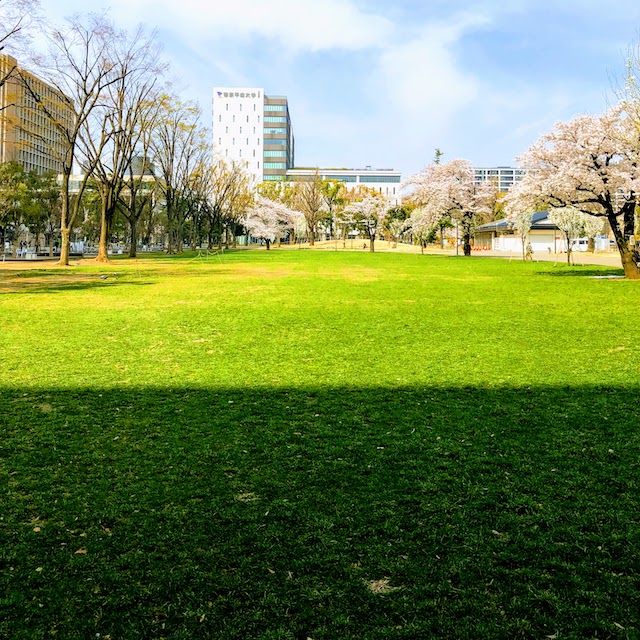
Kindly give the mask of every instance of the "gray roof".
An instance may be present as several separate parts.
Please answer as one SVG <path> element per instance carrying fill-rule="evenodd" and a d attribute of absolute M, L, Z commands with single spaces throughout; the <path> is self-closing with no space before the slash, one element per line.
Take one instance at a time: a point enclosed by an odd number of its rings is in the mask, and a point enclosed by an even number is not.
<path fill-rule="evenodd" d="M 549 212 L 548 210 L 545 210 L 532 213 L 532 223 L 531 228 L 532 230 L 557 229 L 557 226 L 548 219 Z M 507 219 L 501 219 L 479 226 L 476 230 L 476 232 L 489 231 L 506 231 L 512 229 L 512 226 Z"/>

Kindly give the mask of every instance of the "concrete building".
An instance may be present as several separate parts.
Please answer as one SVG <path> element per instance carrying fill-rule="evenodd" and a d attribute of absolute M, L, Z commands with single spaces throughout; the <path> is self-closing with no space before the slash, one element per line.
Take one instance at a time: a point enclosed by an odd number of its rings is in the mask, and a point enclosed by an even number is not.
<path fill-rule="evenodd" d="M 489 182 L 497 186 L 500 192 L 506 192 L 517 182 L 522 179 L 526 172 L 525 170 L 512 167 L 503 166 L 501 167 L 486 167 L 474 168 L 476 182 L 480 183 L 485 182 Z"/>
<path fill-rule="evenodd" d="M 343 181 L 348 189 L 366 186 L 383 194 L 396 204 L 400 202 L 400 191 L 401 173 L 390 169 L 337 169 L 295 168 L 295 142 L 287 98 L 283 96 L 267 96 L 262 88 L 215 87 L 213 95 L 213 105 L 212 132 L 214 149 L 221 158 L 243 163 L 253 178 L 256 185 L 264 181 L 302 180 L 312 178 L 317 170 L 322 178 Z"/>
<path fill-rule="evenodd" d="M 294 166 L 295 148 L 293 131 L 286 96 L 266 96 L 263 88 L 235 88 L 215 87 L 213 98 L 213 122 L 212 131 L 214 148 L 222 158 L 243 163 L 253 177 L 256 184 L 266 180 L 285 180 L 286 171 Z"/>
<path fill-rule="evenodd" d="M 347 190 L 353 190 L 359 187 L 365 187 L 375 190 L 389 199 L 395 205 L 400 204 L 401 198 L 400 191 L 401 173 L 392 169 L 373 169 L 367 166 L 365 169 L 323 168 L 296 168 L 288 170 L 286 174 L 288 180 L 308 180 L 313 178 L 317 171 L 320 179 L 336 180 L 344 183 Z"/>
<path fill-rule="evenodd" d="M 0 78 L 7 78 L 0 88 L 0 162 L 17 161 L 28 171 L 35 170 L 40 173 L 52 171 L 59 174 L 62 169 L 59 158 L 63 156 L 67 146 L 60 130 L 43 114 L 32 93 L 33 92 L 64 128 L 66 123 L 71 123 L 73 115 L 69 106 L 69 100 L 53 87 L 19 66 L 15 58 L 5 54 L 0 54 Z M 30 86 L 30 92 L 25 85 Z"/>

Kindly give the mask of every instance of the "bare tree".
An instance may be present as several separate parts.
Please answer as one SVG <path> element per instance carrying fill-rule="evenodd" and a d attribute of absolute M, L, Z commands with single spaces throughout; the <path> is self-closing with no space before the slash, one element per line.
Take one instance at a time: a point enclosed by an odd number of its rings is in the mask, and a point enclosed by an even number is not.
<path fill-rule="evenodd" d="M 243 221 L 245 209 L 252 203 L 252 195 L 250 186 L 251 178 L 242 164 L 234 161 L 228 162 L 223 159 L 219 159 L 210 164 L 207 198 L 208 206 L 209 232 L 209 244 L 211 245 L 216 237 L 221 248 L 223 244 L 229 246 L 229 235 L 234 236 L 232 241 L 235 246 L 235 234 L 232 230 Z"/>
<path fill-rule="evenodd" d="M 7 46 L 17 54 L 27 47 L 30 41 L 30 32 L 33 27 L 40 23 L 39 4 L 38 0 L 0 0 L 0 51 L 4 52 Z M 14 60 L 7 59 L 0 69 L 0 88 L 18 70 Z M 6 105 L 1 105 L 0 110 L 6 109 Z"/>
<path fill-rule="evenodd" d="M 309 243 L 312 247 L 316 241 L 318 230 L 318 224 L 325 214 L 325 202 L 323 192 L 322 181 L 317 170 L 311 179 L 296 183 L 296 209 L 303 213 L 306 223 Z"/>
<path fill-rule="evenodd" d="M 38 56 L 38 64 L 48 83 L 55 87 L 57 94 L 54 99 L 39 93 L 30 75 L 21 73 L 21 82 L 31 99 L 32 109 L 52 125 L 65 143 L 60 147 L 51 144 L 46 134 L 35 128 L 30 132 L 60 163 L 62 176 L 61 203 L 61 243 L 60 264 L 68 266 L 71 233 L 79 217 L 82 197 L 101 151 L 108 140 L 106 135 L 94 144 L 93 158 L 85 155 L 88 146 L 81 144 L 81 134 L 88 126 L 93 113 L 101 107 L 107 89 L 119 80 L 121 69 L 114 61 L 113 50 L 114 44 L 120 36 L 104 15 L 90 14 L 86 16 L 77 15 L 67 20 L 64 26 L 50 26 L 45 33 L 48 44 L 48 50 L 46 56 Z M 71 190 L 71 179 L 76 161 L 82 165 L 84 172 L 75 187 Z"/>
<path fill-rule="evenodd" d="M 84 155 L 93 170 L 97 189 L 101 198 L 101 229 L 97 261 L 108 261 L 108 243 L 110 229 L 122 194 L 126 186 L 132 187 L 134 165 L 140 145 L 145 135 L 148 149 L 148 129 L 158 111 L 153 102 L 153 89 L 163 66 L 157 63 L 158 53 L 153 34 L 148 36 L 140 26 L 130 37 L 123 36 L 119 38 L 114 49 L 114 66 L 117 71 L 117 80 L 106 88 L 104 100 L 85 123 L 80 133 L 80 140 L 85 151 Z M 135 216 L 125 215 L 132 228 L 132 236 L 135 241 Z M 134 211 L 140 211 L 134 206 Z"/>
<path fill-rule="evenodd" d="M 182 251 L 183 240 L 182 235 L 185 212 L 185 194 L 193 173 L 206 151 L 206 134 L 199 128 L 200 108 L 193 103 L 180 101 L 175 95 L 165 94 L 158 98 L 159 115 L 152 142 L 153 157 L 157 171 L 155 176 L 164 201 L 167 220 L 168 252 Z"/>

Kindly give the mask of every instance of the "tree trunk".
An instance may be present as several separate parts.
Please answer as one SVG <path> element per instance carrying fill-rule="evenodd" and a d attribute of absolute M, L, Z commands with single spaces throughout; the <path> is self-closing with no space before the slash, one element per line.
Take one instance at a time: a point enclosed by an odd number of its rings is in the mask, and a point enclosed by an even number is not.
<path fill-rule="evenodd" d="M 70 241 L 70 228 L 61 228 L 61 243 L 59 264 L 63 266 L 69 266 Z"/>
<path fill-rule="evenodd" d="M 463 254 L 468 257 L 471 256 L 471 242 L 470 233 L 466 232 L 463 235 Z"/>
<path fill-rule="evenodd" d="M 106 206 L 101 206 L 101 225 L 99 243 L 98 254 L 96 260 L 98 262 L 109 262 L 108 249 L 108 217 L 106 211 Z"/>
<path fill-rule="evenodd" d="M 129 221 L 130 223 L 130 241 L 129 258 L 137 258 L 137 227 L 136 223 L 133 218 Z"/>
<path fill-rule="evenodd" d="M 608 218 L 619 252 L 625 276 L 630 279 L 640 279 L 640 270 L 639 266 L 640 258 L 637 249 L 630 247 L 630 244 L 622 230 L 615 215 L 611 214 Z"/>

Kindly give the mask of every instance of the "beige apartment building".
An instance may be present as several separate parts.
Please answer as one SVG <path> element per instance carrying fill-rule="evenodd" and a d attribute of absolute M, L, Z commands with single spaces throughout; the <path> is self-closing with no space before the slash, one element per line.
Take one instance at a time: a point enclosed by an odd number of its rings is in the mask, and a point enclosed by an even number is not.
<path fill-rule="evenodd" d="M 43 112 L 36 99 L 48 110 L 63 128 L 68 128 L 73 116 L 69 100 L 53 87 L 19 66 L 15 58 L 5 54 L 0 54 L 0 79 L 7 79 L 0 87 L 0 162 L 18 161 L 27 172 L 35 169 L 39 174 L 51 171 L 60 174 L 62 168 L 59 158 L 63 157 L 67 146 L 61 131 Z M 27 89 L 27 83 L 31 90 Z"/>

